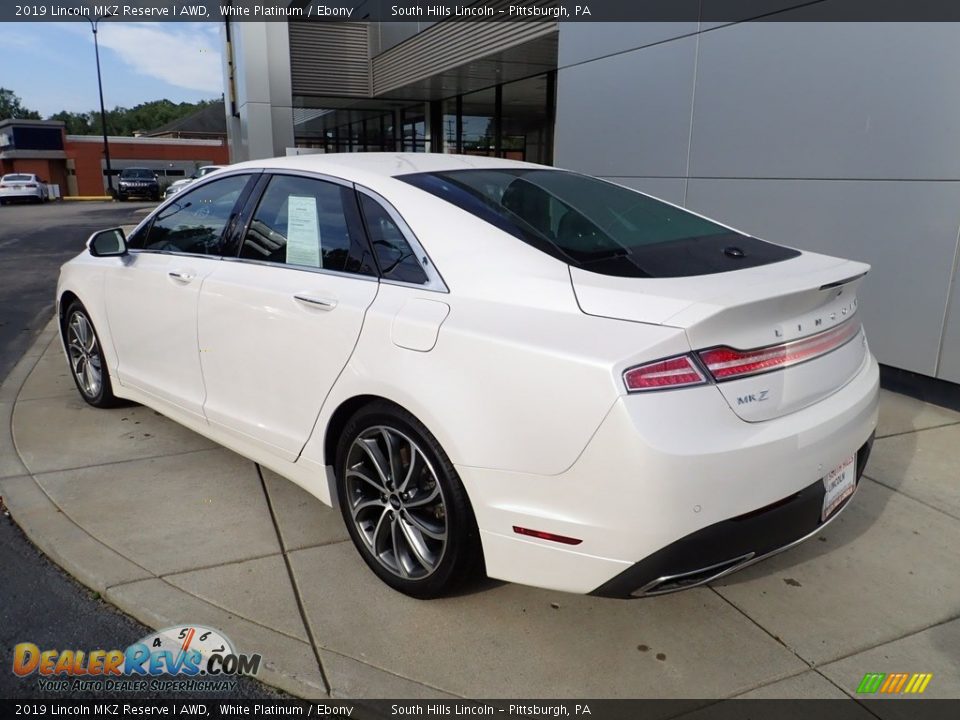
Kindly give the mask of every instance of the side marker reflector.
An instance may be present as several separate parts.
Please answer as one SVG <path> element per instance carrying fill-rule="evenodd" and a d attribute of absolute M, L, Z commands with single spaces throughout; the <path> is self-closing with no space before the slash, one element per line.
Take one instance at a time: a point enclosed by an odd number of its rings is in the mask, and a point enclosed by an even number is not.
<path fill-rule="evenodd" d="M 581 539 L 564 536 L 551 533 L 517 526 L 513 526 L 513 531 L 518 534 L 522 535 L 569 545 L 578 545 L 582 543 Z"/>

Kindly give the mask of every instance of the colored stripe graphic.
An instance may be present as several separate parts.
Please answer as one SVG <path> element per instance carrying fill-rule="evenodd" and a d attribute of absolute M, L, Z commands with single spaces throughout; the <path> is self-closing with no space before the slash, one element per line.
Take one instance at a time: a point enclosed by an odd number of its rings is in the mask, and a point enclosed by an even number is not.
<path fill-rule="evenodd" d="M 885 677 L 885 673 L 866 673 L 857 690 L 857 693 L 867 693 L 869 694 L 876 693 Z"/>
<path fill-rule="evenodd" d="M 933 673 L 866 673 L 855 692 L 862 694 L 922 694 L 933 677 Z"/>

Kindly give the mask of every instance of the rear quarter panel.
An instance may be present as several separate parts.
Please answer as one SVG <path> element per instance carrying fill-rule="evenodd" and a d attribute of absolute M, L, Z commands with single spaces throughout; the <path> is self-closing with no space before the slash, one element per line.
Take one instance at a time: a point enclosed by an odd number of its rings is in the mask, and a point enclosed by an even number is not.
<path fill-rule="evenodd" d="M 453 462 L 462 465 L 513 470 L 548 475 L 560 473 L 573 464 L 623 390 L 618 371 L 625 357 L 658 357 L 688 350 L 683 331 L 586 316 L 573 305 L 552 310 L 419 291 L 385 284 L 367 315 L 355 352 L 326 401 L 317 428 L 325 428 L 336 408 L 352 397 L 371 393 L 398 403 L 419 418 L 437 438 Z M 440 329 L 436 344 L 427 353 L 398 346 L 391 339 L 392 321 L 411 296 L 447 303 L 451 309 Z M 323 432 L 315 431 L 303 454 L 308 458 L 331 465 L 335 459 L 323 457 Z M 569 284 L 558 278 L 558 288 L 570 294 Z"/>

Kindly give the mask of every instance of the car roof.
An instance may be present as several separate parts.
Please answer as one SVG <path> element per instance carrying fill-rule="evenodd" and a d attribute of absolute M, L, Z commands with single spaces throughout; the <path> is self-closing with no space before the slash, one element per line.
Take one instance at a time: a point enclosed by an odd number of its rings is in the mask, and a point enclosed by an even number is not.
<path fill-rule="evenodd" d="M 246 168 L 266 168 L 295 170 L 327 174 L 358 182 L 368 179 L 372 176 L 389 177 L 421 172 L 439 172 L 470 169 L 545 168 L 541 165 L 511 160 L 479 156 L 431 153 L 398 153 L 364 152 L 353 153 L 314 154 L 274 158 L 244 162 L 230 166 L 231 170 Z"/>

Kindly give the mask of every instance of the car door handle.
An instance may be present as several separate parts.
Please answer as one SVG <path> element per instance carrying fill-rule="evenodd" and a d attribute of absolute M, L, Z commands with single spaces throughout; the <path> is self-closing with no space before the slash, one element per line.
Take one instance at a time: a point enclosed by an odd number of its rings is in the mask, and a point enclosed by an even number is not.
<path fill-rule="evenodd" d="M 193 280 L 196 276 L 192 273 L 183 271 L 168 271 L 169 278 L 170 277 L 181 282 L 188 283 Z"/>
<path fill-rule="evenodd" d="M 294 294 L 294 299 L 300 302 L 321 310 L 331 310 L 335 308 L 337 304 L 336 300 L 332 298 L 324 298 L 303 294 Z"/>

